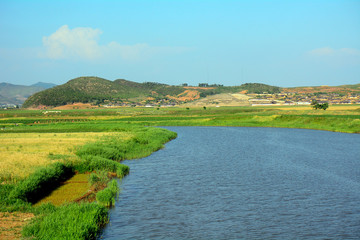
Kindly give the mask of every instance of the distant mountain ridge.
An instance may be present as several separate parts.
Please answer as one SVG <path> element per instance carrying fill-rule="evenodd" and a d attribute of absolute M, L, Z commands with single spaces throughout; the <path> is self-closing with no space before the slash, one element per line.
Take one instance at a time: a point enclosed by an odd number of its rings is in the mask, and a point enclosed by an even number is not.
<path fill-rule="evenodd" d="M 176 86 L 158 83 L 150 82 L 139 83 L 123 79 L 119 79 L 112 81 L 97 77 L 80 77 L 71 80 L 66 83 L 34 94 L 25 101 L 23 107 L 52 106 L 58 106 L 75 103 L 76 102 L 97 104 L 105 104 L 109 103 L 118 105 L 141 104 L 139 105 L 152 104 L 171 104 L 173 105 L 201 98 L 210 95 L 222 93 L 234 93 L 242 91 L 257 93 L 267 92 L 272 93 L 280 92 L 281 88 L 258 83 L 249 83 L 233 87 L 226 87 L 219 85 L 212 85 L 202 84 L 206 87 Z"/>
<path fill-rule="evenodd" d="M 38 82 L 38 83 L 28 86 L 22 85 L 18 85 L 2 82 L 4 83 L 0 83 L 0 105 L 6 105 L 11 104 L 16 105 L 23 104 L 26 99 L 33 94 L 40 91 L 56 86 L 55 84 L 49 83 Z"/>
<path fill-rule="evenodd" d="M 38 87 L 40 87 L 46 89 L 51 88 L 57 86 L 56 84 L 50 83 L 40 82 L 38 82 L 29 86 Z"/>

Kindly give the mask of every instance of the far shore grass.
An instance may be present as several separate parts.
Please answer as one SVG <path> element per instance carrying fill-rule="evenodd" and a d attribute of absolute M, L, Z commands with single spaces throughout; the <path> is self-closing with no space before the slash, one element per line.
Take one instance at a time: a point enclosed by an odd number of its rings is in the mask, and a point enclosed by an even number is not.
<path fill-rule="evenodd" d="M 101 132 L 108 131 L 109 124 L 119 124 L 126 127 L 137 126 L 228 126 L 251 127 L 270 127 L 301 128 L 353 133 L 360 133 L 360 105 L 332 105 L 326 110 L 315 110 L 308 106 L 267 106 L 245 107 L 199 107 L 195 108 L 175 107 L 164 108 L 160 107 L 148 108 L 142 108 L 138 107 L 132 108 L 127 107 L 96 109 L 62 110 L 60 113 L 44 114 L 45 110 L 18 110 L 0 111 L 0 131 L 7 132 L 76 132 Z"/>

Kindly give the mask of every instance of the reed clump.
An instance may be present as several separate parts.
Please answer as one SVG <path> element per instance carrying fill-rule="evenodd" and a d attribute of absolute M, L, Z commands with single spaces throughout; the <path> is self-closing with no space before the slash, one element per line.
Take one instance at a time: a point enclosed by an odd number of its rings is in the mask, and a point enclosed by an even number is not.
<path fill-rule="evenodd" d="M 96 194 L 96 201 L 101 205 L 106 207 L 110 207 L 114 205 L 115 203 L 115 199 L 119 191 L 118 185 L 116 180 L 113 180 L 108 183 L 106 188 Z"/>

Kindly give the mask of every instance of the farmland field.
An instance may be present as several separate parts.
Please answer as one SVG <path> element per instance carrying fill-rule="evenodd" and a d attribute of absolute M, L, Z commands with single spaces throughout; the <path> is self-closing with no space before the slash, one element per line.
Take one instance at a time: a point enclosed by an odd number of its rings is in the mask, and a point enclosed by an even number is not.
<path fill-rule="evenodd" d="M 23 179 L 33 173 L 36 168 L 40 166 L 45 166 L 53 162 L 66 160 L 70 161 L 76 159 L 74 152 L 77 146 L 83 145 L 89 142 L 94 142 L 104 136 L 111 136 L 116 135 L 125 139 L 126 139 L 131 135 L 124 133 L 98 132 L 86 132 L 76 133 L 6 133 L 0 134 L 0 179 L 7 181 L 17 181 Z"/>

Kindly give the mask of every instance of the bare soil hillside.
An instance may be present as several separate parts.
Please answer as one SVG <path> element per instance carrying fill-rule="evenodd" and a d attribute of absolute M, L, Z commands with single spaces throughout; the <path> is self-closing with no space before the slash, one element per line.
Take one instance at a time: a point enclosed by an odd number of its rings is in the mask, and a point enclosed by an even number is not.
<path fill-rule="evenodd" d="M 184 104 L 182 106 L 189 107 L 193 107 L 212 106 L 249 106 L 249 100 L 248 102 L 249 97 L 243 94 L 237 93 L 238 94 L 223 93 L 221 94 L 211 95 L 201 99 L 197 100 L 196 101 Z"/>

